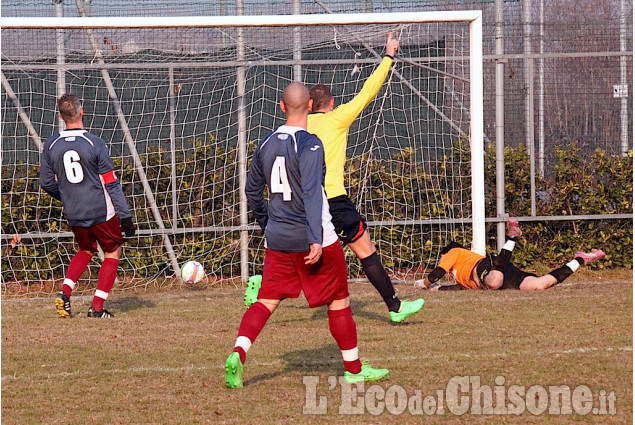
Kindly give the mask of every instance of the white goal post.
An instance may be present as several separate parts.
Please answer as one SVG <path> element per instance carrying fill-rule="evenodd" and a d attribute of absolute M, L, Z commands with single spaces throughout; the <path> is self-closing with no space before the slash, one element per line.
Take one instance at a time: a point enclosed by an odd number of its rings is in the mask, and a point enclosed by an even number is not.
<path fill-rule="evenodd" d="M 330 83 L 342 89 L 337 104 L 348 100 L 378 63 L 387 31 L 396 31 L 408 53 L 399 52 L 395 68 L 359 126 L 353 126 L 349 140 L 351 197 L 376 233 L 372 240 L 390 246 L 413 238 L 430 239 L 420 243 L 429 263 L 438 257 L 438 244 L 466 232 L 453 226 L 469 225 L 470 235 L 462 238 L 476 253 L 485 254 L 485 234 L 482 23 L 481 11 L 204 17 L 116 17 L 0 18 L 3 38 L 2 87 L 7 96 L 3 104 L 3 170 L 16 164 L 37 165 L 36 155 L 22 152 L 24 146 L 38 146 L 58 125 L 54 109 L 55 91 L 47 93 L 49 71 L 68 73 L 66 88 L 84 95 L 86 114 L 95 116 L 86 128 L 100 135 L 123 138 L 116 151 L 118 174 L 131 175 L 132 182 L 121 181 L 128 195 L 132 194 L 133 217 L 140 223 L 139 235 L 122 268 L 128 277 L 149 280 L 178 275 L 179 264 L 190 258 L 203 262 L 210 276 L 243 281 L 258 270 L 258 255 L 263 247 L 253 236 L 258 230 L 249 216 L 244 191 L 249 152 L 258 138 L 253 131 L 255 110 L 262 128 L 281 122 L 274 106 L 282 88 L 292 80 Z M 14 185 L 3 191 L 3 247 L 38 239 L 40 247 L 72 234 L 63 228 L 61 210 L 53 210 L 46 226 L 28 220 L 6 223 L 17 203 L 12 197 L 20 190 Z M 64 266 L 52 265 L 45 274 L 23 257 L 49 257 L 34 246 L 4 256 L 2 283 L 58 279 Z M 210 103 L 230 104 L 214 132 L 205 126 L 219 111 L 207 112 Z M 37 206 L 56 207 L 33 187 L 35 176 L 29 176 L 25 193 L 36 198 Z M 67 30 L 65 59 L 55 49 L 56 37 L 41 37 L 58 30 Z M 198 251 L 193 244 L 209 237 L 218 240 L 212 251 Z M 451 225 L 441 232 L 407 234 L 414 228 Z M 393 264 L 394 271 L 418 260 L 410 252 Z M 465 25 L 453 39 L 440 26 L 451 23 Z M 228 205 L 219 186 L 231 189 L 237 205 Z M 258 30 L 273 32 L 271 40 L 289 47 L 268 45 Z M 203 197 L 194 186 L 216 178 Z M 72 246 L 60 250 L 61 263 L 67 265 Z M 221 205 L 213 218 L 204 217 L 206 207 Z M 209 81 L 192 71 L 199 67 L 214 76 Z M 235 142 L 217 147 L 220 132 Z M 142 261 L 148 246 L 154 259 L 151 265 Z M 44 52 L 42 58 L 21 56 L 25 51 Z M 165 155 L 167 162 L 156 165 L 150 157 Z M 453 155 L 470 158 L 468 163 L 454 163 Z M 199 47 L 213 39 L 216 50 Z M 199 90 L 210 90 L 206 98 L 196 98 Z M 451 174 L 468 168 L 469 177 Z M 231 259 L 231 267 L 219 260 L 223 255 Z M 379 251 L 386 257 L 392 256 L 392 248 Z M 416 144 L 423 139 L 427 145 L 421 152 Z M 171 47 L 157 48 L 159 38 Z M 250 74 L 256 68 L 264 70 L 258 77 Z M 426 163 L 416 175 L 419 160 Z M 456 193 L 468 190 L 470 199 Z M 257 49 L 249 41 L 260 38 Z M 423 189 L 415 194 L 413 187 L 420 184 Z M 152 40 L 146 47 L 138 40 Z M 127 35 L 117 40 L 118 30 Z M 166 126 L 165 144 L 160 140 Z M 209 266 L 201 257 L 209 255 Z"/>

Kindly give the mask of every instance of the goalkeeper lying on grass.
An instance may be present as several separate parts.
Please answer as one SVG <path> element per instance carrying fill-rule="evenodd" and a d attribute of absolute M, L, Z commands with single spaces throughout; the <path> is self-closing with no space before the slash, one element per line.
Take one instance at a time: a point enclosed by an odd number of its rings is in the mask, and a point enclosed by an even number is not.
<path fill-rule="evenodd" d="M 437 266 L 426 278 L 415 282 L 415 286 L 431 290 L 493 289 L 544 290 L 564 281 L 582 265 L 599 260 L 605 257 L 605 253 L 600 250 L 593 250 L 589 253 L 577 252 L 572 260 L 565 265 L 552 271 L 548 274 L 540 277 L 534 274 L 525 272 L 514 266 L 510 261 L 517 238 L 521 235 L 520 227 L 517 221 L 510 219 L 507 225 L 508 229 L 506 242 L 498 256 L 494 257 L 486 257 L 463 248 L 457 242 L 452 242 L 441 251 L 441 258 Z M 438 281 L 448 272 L 452 274 L 457 284 L 446 286 L 439 285 Z"/>

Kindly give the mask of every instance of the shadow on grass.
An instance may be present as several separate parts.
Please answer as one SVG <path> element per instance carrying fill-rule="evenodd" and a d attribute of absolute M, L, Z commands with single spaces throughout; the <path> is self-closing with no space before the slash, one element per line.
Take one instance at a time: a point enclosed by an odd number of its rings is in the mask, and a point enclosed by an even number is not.
<path fill-rule="evenodd" d="M 342 375 L 343 369 L 340 351 L 336 343 L 323 345 L 319 348 L 308 350 L 301 350 L 291 351 L 283 354 L 281 358 L 285 364 L 284 369 L 274 372 L 257 375 L 245 381 L 245 385 L 255 384 L 262 381 L 270 380 L 283 375 L 300 373 L 303 375 L 314 375 L 320 373 L 326 373 L 330 375 Z"/>
<path fill-rule="evenodd" d="M 388 310 L 382 301 L 378 301 L 381 305 L 382 313 L 367 310 L 367 306 L 372 306 L 378 303 L 373 301 L 359 301 L 351 300 L 351 307 L 354 319 L 357 318 L 364 318 L 388 324 L 394 326 L 403 326 L 412 323 L 422 323 L 423 321 L 417 316 L 425 311 L 422 310 L 416 314 L 407 318 L 404 322 L 396 323 L 391 321 Z M 312 319 L 315 318 L 327 317 L 326 309 L 323 311 L 318 311 L 314 312 Z"/>
<path fill-rule="evenodd" d="M 307 304 L 303 305 L 285 305 L 284 302 L 280 306 L 287 309 L 312 310 L 312 315 L 309 317 L 298 317 L 296 318 L 279 320 L 278 323 L 286 323 L 328 320 L 327 310 L 329 309 L 325 306 L 314 308 L 310 308 Z M 351 301 L 351 306 L 353 313 L 353 317 L 363 317 L 374 320 L 391 324 L 387 309 L 385 315 L 380 314 L 370 311 L 364 311 L 365 307 L 375 304 L 375 302 L 363 301 Z"/>
<path fill-rule="evenodd" d="M 351 300 L 351 307 L 353 314 L 353 318 L 364 318 L 388 324 L 394 326 L 403 326 L 412 323 L 423 323 L 422 319 L 418 317 L 421 314 L 425 314 L 424 310 L 408 318 L 404 321 L 399 323 L 395 323 L 390 320 L 389 312 L 386 308 L 383 313 L 384 314 L 366 310 L 367 307 L 375 304 L 378 302 L 366 301 L 359 301 Z M 327 307 L 323 305 L 323 307 L 314 308 L 311 316 L 307 318 L 304 317 L 285 320 L 281 320 L 280 323 L 287 322 L 300 322 L 320 320 L 328 320 Z M 310 309 L 309 305 L 299 306 L 295 306 L 285 306 L 285 308 L 300 309 Z M 385 308 L 382 301 L 382 309 Z"/>
<path fill-rule="evenodd" d="M 371 311 L 364 311 L 365 307 L 375 304 L 374 302 L 364 301 L 357 301 L 351 300 L 351 307 L 354 319 L 357 317 L 362 317 L 378 321 L 387 323 L 391 323 L 387 309 L 385 316 Z M 326 306 L 320 308 L 314 309 L 313 315 L 311 316 L 310 320 L 324 320 L 328 318 Z"/>
<path fill-rule="evenodd" d="M 275 372 L 257 375 L 245 381 L 245 385 L 271 380 L 284 375 L 301 373 L 303 375 L 308 375 L 325 373 L 331 375 L 341 375 L 343 372 L 341 352 L 335 342 L 316 349 L 306 350 L 298 350 L 284 353 L 281 357 L 285 365 L 283 369 Z M 365 308 L 376 303 L 371 301 L 352 301 L 353 318 L 360 317 L 396 326 L 406 326 L 412 323 L 420 323 L 424 320 L 410 316 L 405 322 L 397 323 L 392 322 L 386 309 L 385 315 L 370 311 L 366 311 Z M 292 319 L 284 322 L 313 321 L 322 321 L 328 326 L 327 306 L 312 309 L 313 313 L 310 318 Z M 308 309 L 308 306 L 289 306 L 293 308 Z M 358 335 L 362 340 L 364 335 Z"/>
<path fill-rule="evenodd" d="M 110 302 L 110 304 L 117 307 L 120 312 L 127 312 L 135 310 L 142 308 L 155 308 L 156 304 L 152 301 L 135 296 L 128 296 L 130 297 L 119 298 Z"/>

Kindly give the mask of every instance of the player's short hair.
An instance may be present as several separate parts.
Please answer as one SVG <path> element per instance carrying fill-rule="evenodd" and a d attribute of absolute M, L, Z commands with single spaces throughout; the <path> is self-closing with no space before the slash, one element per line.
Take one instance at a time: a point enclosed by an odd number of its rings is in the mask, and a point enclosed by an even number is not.
<path fill-rule="evenodd" d="M 81 101 L 76 95 L 70 94 L 63 94 L 59 99 L 57 103 L 60 113 L 62 117 L 65 121 L 76 121 L 80 116 L 80 112 L 82 109 Z"/>
<path fill-rule="evenodd" d="M 332 95 L 330 90 L 328 86 L 321 84 L 317 84 L 310 89 L 310 95 L 313 102 L 312 111 L 315 112 L 320 110 L 328 106 L 332 99 Z"/>

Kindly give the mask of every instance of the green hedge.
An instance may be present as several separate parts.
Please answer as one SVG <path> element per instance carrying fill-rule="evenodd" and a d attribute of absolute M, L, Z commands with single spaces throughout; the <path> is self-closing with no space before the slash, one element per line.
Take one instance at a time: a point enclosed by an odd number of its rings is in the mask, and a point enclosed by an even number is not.
<path fill-rule="evenodd" d="M 536 216 L 557 216 L 611 214 L 633 214 L 633 152 L 629 151 L 626 156 L 608 154 L 599 148 L 585 160 L 578 145 L 574 143 L 563 147 L 556 147 L 557 163 L 544 179 L 536 175 Z M 622 220 L 603 220 L 532 222 L 522 223 L 522 243 L 518 244 L 514 252 L 514 262 L 522 266 L 538 263 L 557 265 L 579 250 L 603 249 L 607 254 L 607 260 L 593 265 L 593 267 L 633 267 L 633 220 Z M 522 145 L 516 149 L 505 148 L 505 177 L 506 209 L 511 216 L 531 216 L 529 157 L 527 150 Z M 496 217 L 495 192 L 495 153 L 493 147 L 486 152 L 486 178 L 489 183 L 486 189 L 487 217 Z"/>
<path fill-rule="evenodd" d="M 626 156 L 610 155 L 600 149 L 585 161 L 579 147 L 574 144 L 556 149 L 558 162 L 544 179 L 537 177 L 537 215 L 551 215 L 633 213 L 633 165 L 632 151 Z M 179 214 L 178 227 L 229 226 L 239 225 L 236 150 L 228 150 L 211 137 L 206 143 L 197 141 L 181 150 L 176 159 L 177 190 Z M 373 220 L 387 210 L 395 217 L 412 217 L 407 205 L 418 204 L 421 219 L 452 216 L 454 206 L 469 203 L 468 192 L 448 195 L 438 188 L 422 192 L 422 187 L 436 187 L 425 183 L 431 179 L 411 149 L 404 149 L 394 156 L 395 161 L 369 160 L 363 156 L 349 162 L 351 195 L 355 199 L 363 174 L 371 176 L 372 198 L 388 201 L 370 203 L 367 219 Z M 593 267 L 633 267 L 633 220 L 527 222 L 522 225 L 523 237 L 514 254 L 514 262 L 521 266 L 538 263 L 556 265 L 570 258 L 575 251 L 600 248 L 608 252 L 607 260 Z M 18 164 L 12 167 L 2 166 L 2 230 L 4 234 L 68 231 L 60 205 L 39 189 L 37 181 L 39 169 L 37 165 Z M 63 242 L 49 239 L 34 240 L 32 245 L 19 244 L 13 249 L 5 243 L 2 252 L 2 278 L 4 282 L 41 280 L 60 277 L 73 251 L 72 239 Z M 225 276 L 238 276 L 240 272 L 237 255 L 239 232 L 208 234 L 193 233 L 174 236 L 172 240 L 181 261 L 194 258 L 205 263 L 207 269 Z M 505 149 L 506 209 L 511 216 L 527 216 L 531 213 L 529 157 L 524 147 Z M 380 252 L 397 252 L 400 259 L 383 257 L 387 266 L 396 268 L 418 266 L 446 241 L 404 240 L 402 229 L 370 228 Z M 147 151 L 141 158 L 166 227 L 170 226 L 172 192 L 170 187 L 171 161 L 169 153 L 158 148 Z M 172 274 L 159 237 L 140 237 L 132 240 L 128 245 L 123 270 L 141 270 L 148 276 Z M 119 158 L 115 164 L 130 204 L 134 205 L 135 221 L 140 228 L 157 228 L 130 160 L 123 164 Z M 469 151 L 463 141 L 435 166 L 446 170 L 446 182 L 461 187 L 458 174 L 447 172 L 448 167 L 464 167 Z M 495 186 L 495 152 L 493 147 L 486 151 L 486 216 L 496 217 Z M 254 265 L 262 264 L 263 242 L 259 231 L 250 239 L 250 258 Z M 489 250 L 495 248 L 495 225 L 488 225 Z M 356 261 L 351 261 L 349 272 L 355 277 L 360 271 Z M 394 188 L 387 189 L 381 181 L 396 181 Z M 461 231 L 451 236 L 461 242 L 466 242 Z M 253 141 L 249 146 L 249 153 L 256 147 Z M 435 198 L 435 204 L 425 201 Z"/>

